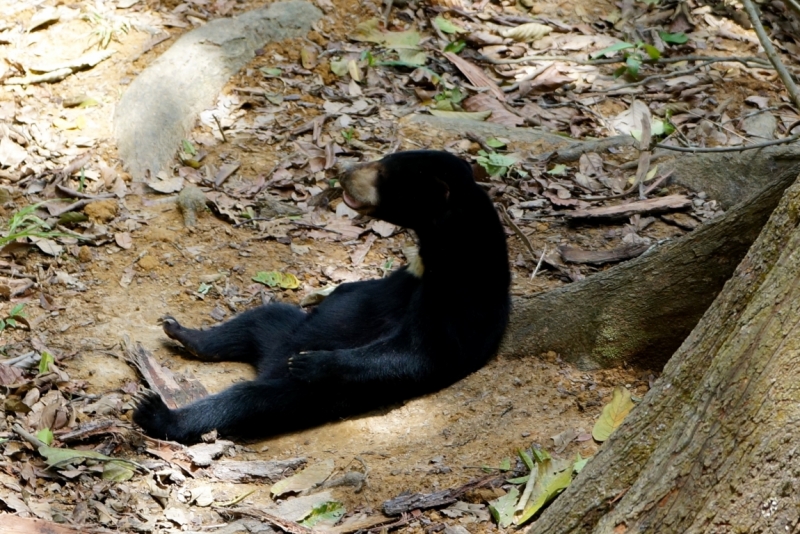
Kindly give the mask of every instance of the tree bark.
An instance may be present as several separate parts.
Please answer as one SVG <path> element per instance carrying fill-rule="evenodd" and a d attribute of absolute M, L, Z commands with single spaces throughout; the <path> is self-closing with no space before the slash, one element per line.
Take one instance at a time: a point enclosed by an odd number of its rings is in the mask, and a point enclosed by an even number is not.
<path fill-rule="evenodd" d="M 640 257 L 580 281 L 550 291 L 516 299 L 508 331 L 501 352 L 520 356 L 552 351 L 582 368 L 612 367 L 627 363 L 659 370 L 695 326 L 746 253 L 796 174 L 796 169 L 790 169 L 793 174 L 785 173 L 777 176 L 772 184 L 753 197 L 737 205 L 719 218 L 707 223 L 683 238 L 671 241 Z"/>
<path fill-rule="evenodd" d="M 714 303 L 664 369 L 664 373 L 644 399 L 571 485 L 530 529 L 528 534 L 657 532 L 664 533 L 800 532 L 800 450 L 796 444 L 800 428 L 800 230 L 800 182 L 789 187 L 767 224 Z"/>

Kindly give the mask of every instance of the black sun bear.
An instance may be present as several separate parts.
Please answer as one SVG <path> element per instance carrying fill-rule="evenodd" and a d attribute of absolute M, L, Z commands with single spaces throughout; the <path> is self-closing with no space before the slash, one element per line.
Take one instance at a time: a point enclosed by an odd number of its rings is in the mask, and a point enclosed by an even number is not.
<path fill-rule="evenodd" d="M 340 178 L 345 203 L 359 212 L 412 230 L 417 234 L 420 259 L 382 279 L 342 284 L 310 313 L 288 304 L 270 304 L 249 310 L 216 327 L 201 331 L 184 327 L 171 317 L 164 318 L 163 331 L 201 361 L 244 361 L 257 368 L 257 378 L 171 411 L 156 393 L 143 397 L 132 418 L 150 436 L 186 443 L 195 442 L 204 434 L 215 429 L 222 435 L 255 438 L 293 430 L 360 413 L 444 388 L 482 367 L 495 354 L 508 321 L 510 276 L 504 232 L 490 198 L 474 180 L 470 165 L 447 152 L 421 150 L 396 153 L 353 168 Z"/>

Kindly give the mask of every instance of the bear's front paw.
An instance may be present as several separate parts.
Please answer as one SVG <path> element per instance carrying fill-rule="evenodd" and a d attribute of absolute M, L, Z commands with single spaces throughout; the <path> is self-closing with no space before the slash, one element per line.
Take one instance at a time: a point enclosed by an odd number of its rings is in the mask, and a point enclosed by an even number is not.
<path fill-rule="evenodd" d="M 305 351 L 292 356 L 288 361 L 289 372 L 296 378 L 305 382 L 319 382 L 334 376 L 335 358 L 335 353 L 332 351 Z"/>
<path fill-rule="evenodd" d="M 142 395 L 138 401 L 134 410 L 133 417 L 133 421 L 144 430 L 145 434 L 158 439 L 176 439 L 177 423 L 176 419 L 173 413 L 166 405 L 157 393 L 151 391 Z"/>

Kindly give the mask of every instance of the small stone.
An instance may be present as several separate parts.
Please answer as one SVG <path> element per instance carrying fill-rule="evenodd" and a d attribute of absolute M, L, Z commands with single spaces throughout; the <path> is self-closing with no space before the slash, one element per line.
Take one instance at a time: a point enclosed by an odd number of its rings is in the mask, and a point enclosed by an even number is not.
<path fill-rule="evenodd" d="M 79 248 L 78 255 L 78 260 L 82 263 L 87 263 L 93 261 L 93 256 L 91 250 L 88 246 L 84 245 Z"/>
<path fill-rule="evenodd" d="M 146 271 L 150 271 L 155 269 L 159 265 L 159 261 L 155 257 L 151 255 L 146 255 L 139 259 L 138 263 L 139 267 Z"/>
<path fill-rule="evenodd" d="M 102 200 L 100 201 L 93 202 L 84 207 L 83 211 L 91 221 L 95 222 L 106 223 L 110 221 L 116 217 L 118 212 L 118 207 L 116 201 L 112 200 Z"/>

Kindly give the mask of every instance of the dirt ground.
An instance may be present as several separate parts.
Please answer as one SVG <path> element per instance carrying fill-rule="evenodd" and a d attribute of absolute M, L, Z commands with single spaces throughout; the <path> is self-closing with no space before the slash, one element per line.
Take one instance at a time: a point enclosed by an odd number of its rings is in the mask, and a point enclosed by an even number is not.
<path fill-rule="evenodd" d="M 26 302 L 31 331 L 5 330 L 3 343 L 9 353 L 32 335 L 58 355 L 59 363 L 73 381 L 84 381 L 88 400 L 118 393 L 122 422 L 129 420 L 132 395 L 141 379 L 122 357 L 120 342 L 125 335 L 152 351 L 160 363 L 179 375 L 195 377 L 212 393 L 253 375 L 247 366 L 231 363 L 205 363 L 191 360 L 164 336 L 158 319 L 169 313 L 186 325 L 207 326 L 266 300 L 298 302 L 304 295 L 333 281 L 378 277 L 389 261 L 394 268 L 406 262 L 402 249 L 413 241 L 405 231 L 377 239 L 361 262 L 351 265 L 351 257 L 363 240 L 323 237 L 298 230 L 277 239 L 245 225 L 237 226 L 210 212 L 201 214 L 197 227 L 187 229 L 174 201 L 145 190 L 141 184 L 127 183 L 128 195 L 115 199 L 106 223 L 116 232 L 127 232 L 134 238 L 130 247 L 111 240 L 85 249 L 73 245 L 57 259 L 29 249 L 11 258 L 27 272 L 37 273 L 42 290 L 14 300 Z M 554 436 L 568 430 L 589 434 L 615 386 L 624 385 L 637 397 L 644 395 L 658 371 L 635 369 L 583 371 L 563 362 L 557 354 L 532 354 L 523 359 L 496 358 L 483 369 L 444 391 L 359 417 L 256 442 L 238 444 L 235 459 L 266 460 L 305 457 L 311 463 L 332 458 L 338 471 L 367 468 L 366 486 L 360 491 L 345 487 L 331 490 L 347 509 L 381 510 L 382 502 L 406 492 L 432 492 L 461 485 L 483 474 L 482 466 L 494 467 L 534 443 L 554 452 Z M 90 151 L 94 162 L 108 162 L 109 176 L 90 176 L 88 192 L 100 191 L 118 177 L 126 181 L 113 144 L 113 115 L 116 102 L 131 80 L 174 42 L 172 38 L 148 48 L 147 16 L 177 21 L 166 29 L 174 37 L 189 29 L 185 3 L 148 1 L 136 7 L 140 24 L 111 44 L 112 58 L 57 83 L 0 88 L 0 108 L 37 120 L 86 121 L 80 128 L 64 128 L 46 133 L 65 159 Z M 242 165 L 227 185 L 244 188 L 270 172 L 284 157 L 283 146 L 246 135 L 213 142 L 213 129 L 201 123 L 191 138 L 214 164 L 235 160 Z M 85 19 L 64 17 L 49 31 L 27 33 L 15 46 L 20 61 L 35 58 L 53 61 L 82 55 L 93 36 Z M 619 243 L 624 234 L 622 225 L 569 226 L 563 219 L 541 218 L 525 226 L 534 250 L 571 243 L 586 249 L 603 249 Z M 530 278 L 535 262 L 518 238 L 508 230 L 515 296 L 554 288 L 567 282 L 558 272 L 547 268 Z M 221 100 L 239 88 L 261 86 L 280 91 L 280 81 L 264 81 L 258 69 L 272 65 L 277 55 L 296 61 L 302 40 L 271 44 L 226 87 Z M 383 13 L 375 2 L 336 1 L 321 24 L 330 38 L 344 40 L 353 25 Z M 535 13 L 574 25 L 617 9 L 610 1 L 594 0 L 574 9 L 574 2 L 537 2 Z M 752 94 L 770 95 L 771 80 L 748 79 L 746 83 L 722 79 L 711 92 L 731 96 L 730 109 L 740 109 Z M 269 504 L 269 483 L 234 484 L 211 481 L 212 490 L 223 500 L 256 489 L 245 501 L 251 505 Z M 496 531 L 494 523 L 448 518 L 434 511 L 405 529 L 419 533 L 430 523 L 464 524 L 470 532 Z M 251 280 L 258 271 L 293 272 L 302 284 L 297 290 L 271 290 Z M 658 218 L 637 233 L 656 242 L 685 232 Z M 556 453 L 561 457 L 592 456 L 600 446 L 590 439 L 573 441 Z M 388 139 L 376 148 L 388 150 L 397 131 L 395 118 L 384 116 L 372 135 Z M 52 507 L 73 520 L 76 508 L 71 491 L 52 494 Z M 319 112 L 313 107 L 291 106 L 291 116 L 277 116 L 279 122 L 302 125 Z M 208 512 L 186 506 L 190 519 L 180 525 L 185 531 L 207 526 Z M 32 2 L 5 8 L 18 24 L 28 24 L 35 11 Z M 228 16 L 261 6 L 260 2 L 219 2 Z M 596 105 L 597 113 L 613 116 L 627 105 L 610 98 Z M 431 147 L 429 138 L 399 138 L 399 148 Z M 93 107 L 64 107 L 62 103 L 85 95 L 97 100 Z M 140 491 L 141 509 L 157 515 L 164 510 Z M 299 101 L 317 105 L 321 99 L 288 86 L 283 95 L 300 94 Z M 145 457 L 144 449 L 119 445 L 119 451 Z M 23 192 L 7 179 L 18 205 L 24 205 Z M 254 104 L 242 97 L 237 113 L 245 116 Z M 612 165 L 626 160 L 624 153 L 608 156 Z M 458 258 L 459 268 L 470 269 L 470 258 Z M 185 487 L 192 488 L 209 482 L 192 478 Z M 203 295 L 197 288 L 205 282 L 213 286 Z M 596 269 L 581 266 L 580 272 L 587 276 Z M 86 422 L 92 416 L 79 413 L 77 422 Z M 320 66 L 320 75 L 327 79 L 331 74 Z M 71 281 L 54 275 L 67 272 Z"/>

